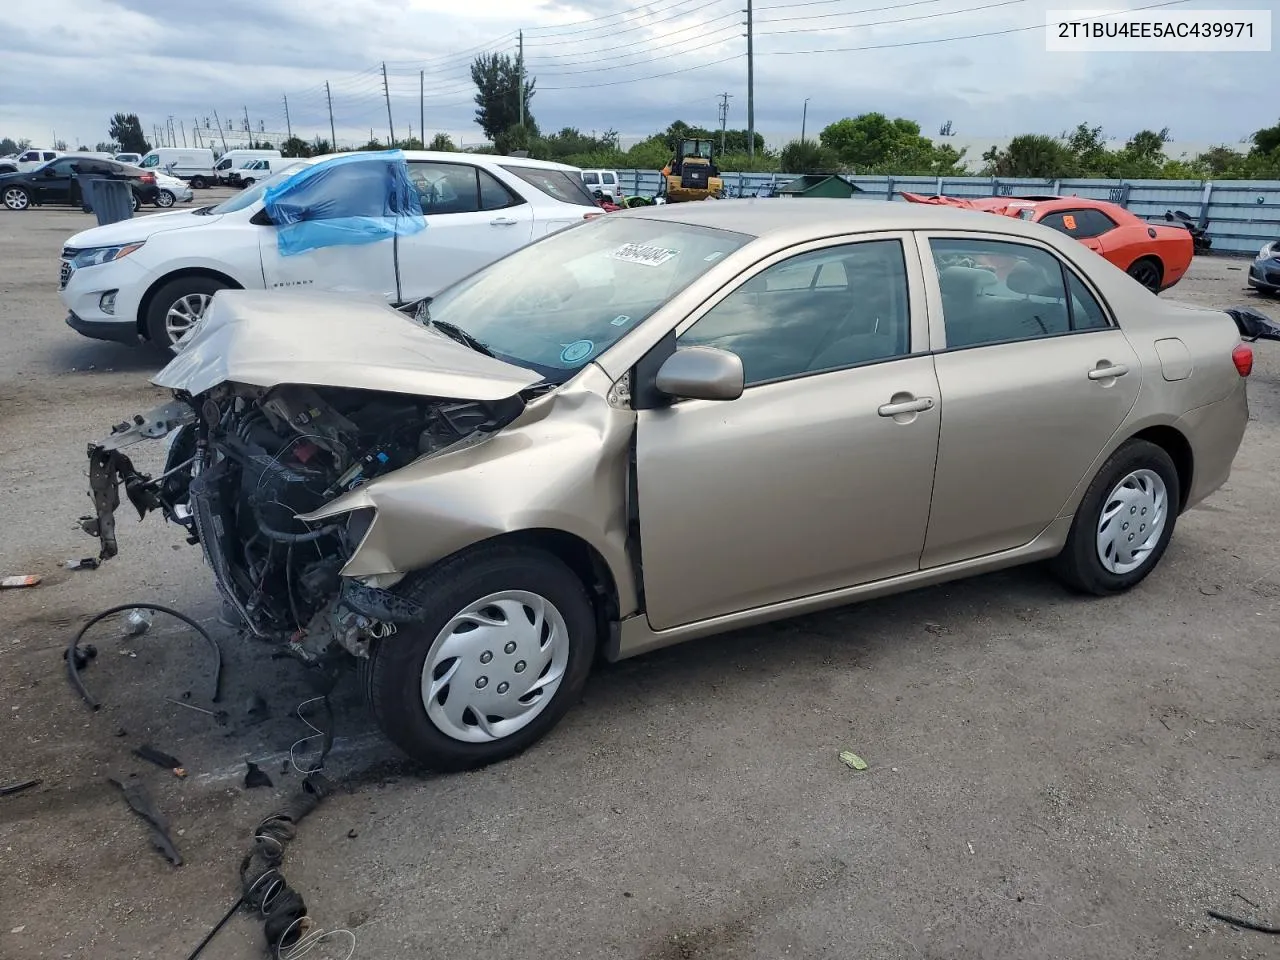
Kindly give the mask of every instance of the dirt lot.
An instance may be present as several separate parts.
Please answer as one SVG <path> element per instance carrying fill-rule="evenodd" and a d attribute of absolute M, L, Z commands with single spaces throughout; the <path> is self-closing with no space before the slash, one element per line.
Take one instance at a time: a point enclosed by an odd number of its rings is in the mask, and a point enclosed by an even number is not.
<path fill-rule="evenodd" d="M 609 957 L 660 960 L 743 957 L 976 958 L 1256 958 L 1280 956 L 1276 939 L 1207 920 L 1206 907 L 1280 923 L 1280 723 L 1277 618 L 1280 613 L 1280 345 L 1261 344 L 1250 390 L 1253 418 L 1229 486 L 1183 519 L 1159 572 L 1124 599 L 1074 599 L 1037 569 L 1009 572 L 671 649 L 597 673 L 582 703 L 546 741 L 522 757 L 476 774 L 422 777 L 375 737 L 351 682 L 339 688 L 338 743 L 328 768 L 345 786 L 303 825 L 284 868 L 322 929 L 352 929 L 358 958 Z M 39 788 L 0 799 L 0 957 L 183 958 L 237 897 L 236 866 L 251 830 L 302 778 L 288 762 L 290 746 L 311 733 L 293 710 L 312 694 L 297 668 L 237 642 L 217 622 L 210 577 L 173 527 L 120 514 L 121 556 L 97 571 L 66 571 L 63 561 L 96 553 L 74 521 L 86 511 L 84 444 L 161 395 L 145 381 L 159 365 L 155 355 L 85 340 L 65 327 L 55 289 L 59 244 L 90 220 L 76 210 L 0 215 L 0 574 L 41 573 L 39 588 L 0 592 L 0 783 L 40 777 Z M 99 653 L 84 677 L 104 706 L 91 712 L 67 686 L 61 653 L 77 626 L 100 609 L 131 600 L 169 603 L 203 621 L 225 647 L 224 726 L 162 698 L 208 704 L 208 651 L 187 631 L 160 618 L 144 637 L 127 637 L 115 621 L 88 634 Z M 1202 259 L 1171 296 L 1217 306 L 1249 301 L 1280 317 L 1280 305 L 1246 294 L 1241 261 Z M 107 777 L 140 776 L 169 816 L 185 865 L 169 867 Z M 237 915 L 204 953 L 209 960 L 262 957 L 262 924 Z M 130 755 L 146 741 L 182 759 L 189 774 L 181 780 Z M 244 790 L 244 759 L 259 760 L 276 786 Z M 842 748 L 859 752 L 871 769 L 855 774 L 836 760 Z M 309 957 L 344 957 L 349 941 L 333 941 Z M 245 710 L 254 692 L 269 706 L 265 720 Z"/>

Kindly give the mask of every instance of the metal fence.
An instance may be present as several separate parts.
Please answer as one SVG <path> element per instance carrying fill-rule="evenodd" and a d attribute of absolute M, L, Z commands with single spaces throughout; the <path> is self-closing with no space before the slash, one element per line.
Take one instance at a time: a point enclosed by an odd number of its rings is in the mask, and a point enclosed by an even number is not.
<path fill-rule="evenodd" d="M 1019 194 L 1072 195 L 1115 202 L 1147 220 L 1164 223 L 1166 211 L 1181 210 L 1197 221 L 1206 220 L 1214 251 L 1255 255 L 1263 244 L 1280 239 L 1280 181 L 1211 181 L 1065 179 L 1053 180 L 975 177 L 847 176 L 868 196 L 901 201 L 901 191 L 962 197 L 978 197 Z M 764 188 L 779 188 L 797 174 L 723 173 L 727 196 L 754 197 Z M 659 171 L 621 170 L 618 177 L 628 195 L 653 196 L 659 191 Z"/>

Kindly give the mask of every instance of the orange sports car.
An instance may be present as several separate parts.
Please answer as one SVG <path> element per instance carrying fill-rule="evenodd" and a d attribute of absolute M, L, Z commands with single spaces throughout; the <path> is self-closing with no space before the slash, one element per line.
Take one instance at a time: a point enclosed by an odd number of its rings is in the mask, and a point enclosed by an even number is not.
<path fill-rule="evenodd" d="M 1154 292 L 1165 290 L 1175 285 L 1188 270 L 1193 254 L 1193 237 L 1184 227 L 1151 224 L 1114 203 L 1075 196 L 1061 197 L 1009 197 L 963 198 L 921 195 L 903 192 L 902 197 L 911 202 L 954 206 L 1039 222 L 1079 240 Z"/>

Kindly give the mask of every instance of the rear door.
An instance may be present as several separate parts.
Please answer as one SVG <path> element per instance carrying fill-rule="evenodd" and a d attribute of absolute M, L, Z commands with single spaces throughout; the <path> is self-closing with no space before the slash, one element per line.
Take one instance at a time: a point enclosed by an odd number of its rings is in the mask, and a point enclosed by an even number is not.
<path fill-rule="evenodd" d="M 426 229 L 414 234 L 396 238 L 396 256 L 399 279 L 399 297 L 402 303 L 434 295 L 450 284 L 530 242 L 533 229 L 533 209 L 527 201 L 483 169 L 469 163 L 408 160 L 409 173 L 419 191 Z"/>
<path fill-rule="evenodd" d="M 934 490 L 922 565 L 925 569 L 1008 550 L 1031 542 L 1057 517 L 1078 483 L 1094 469 L 1094 462 L 1130 412 L 1139 393 L 1142 373 L 1137 355 L 1087 283 L 1047 247 L 1028 241 L 1011 242 L 997 235 L 929 233 L 918 237 L 930 302 L 930 329 L 943 412 Z"/>

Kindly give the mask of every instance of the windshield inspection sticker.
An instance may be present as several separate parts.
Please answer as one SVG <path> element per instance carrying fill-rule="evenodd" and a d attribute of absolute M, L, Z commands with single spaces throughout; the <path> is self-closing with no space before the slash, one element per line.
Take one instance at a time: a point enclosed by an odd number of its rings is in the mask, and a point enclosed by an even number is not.
<path fill-rule="evenodd" d="M 594 349 L 594 343 L 590 340 L 582 339 L 564 346 L 560 355 L 560 360 L 565 363 L 576 364 L 584 361 L 590 356 Z"/>
<path fill-rule="evenodd" d="M 620 315 L 611 320 L 611 325 L 618 326 L 626 325 L 631 319 L 628 315 Z"/>
<path fill-rule="evenodd" d="M 613 257 L 618 260 L 652 266 L 660 265 L 678 254 L 678 250 L 633 243 L 627 243 L 615 250 Z"/>

